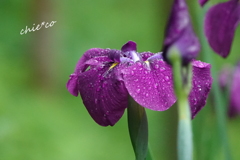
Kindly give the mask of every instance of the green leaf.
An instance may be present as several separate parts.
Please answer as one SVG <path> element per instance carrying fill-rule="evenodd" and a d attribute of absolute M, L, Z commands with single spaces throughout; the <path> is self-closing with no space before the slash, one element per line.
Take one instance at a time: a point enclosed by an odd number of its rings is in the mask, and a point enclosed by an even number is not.
<path fill-rule="evenodd" d="M 148 149 L 148 125 L 146 113 L 144 108 L 134 101 L 134 99 L 130 96 L 129 95 L 128 110 L 128 124 L 129 132 L 133 148 L 135 153 L 136 159 L 137 160 L 145 160 L 147 155 Z"/>

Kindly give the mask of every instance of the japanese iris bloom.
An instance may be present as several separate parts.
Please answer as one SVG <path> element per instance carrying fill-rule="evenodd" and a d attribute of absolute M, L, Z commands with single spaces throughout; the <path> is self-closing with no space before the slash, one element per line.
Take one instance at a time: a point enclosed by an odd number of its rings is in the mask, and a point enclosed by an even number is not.
<path fill-rule="evenodd" d="M 86 51 L 77 63 L 74 73 L 70 75 L 70 78 L 67 84 L 67 89 L 72 95 L 76 96 L 80 93 L 84 104 L 92 118 L 100 125 L 105 126 L 111 125 L 112 126 L 121 118 L 125 110 L 128 106 L 128 97 L 131 96 L 137 103 L 146 108 L 157 111 L 163 111 L 169 109 L 176 101 L 173 88 L 172 73 L 171 66 L 166 63 L 162 58 L 161 53 L 156 53 L 146 52 L 138 53 L 136 49 L 136 43 L 130 41 L 122 46 L 121 50 L 94 48 Z M 192 119 L 200 111 L 205 104 L 207 96 L 211 87 L 212 79 L 210 73 L 210 64 L 194 60 L 192 61 L 193 69 L 193 73 L 192 88 L 189 97 L 190 107 L 191 105 Z"/>
<path fill-rule="evenodd" d="M 239 0 L 230 0 L 227 2 L 225 2 L 217 4 L 210 8 L 206 14 L 204 25 L 205 34 L 210 45 L 213 50 L 220 55 L 225 58 L 228 56 L 231 49 L 231 47 L 234 36 L 235 31 L 240 21 L 240 5 Z"/>
<path fill-rule="evenodd" d="M 223 68 L 219 77 L 219 81 L 220 85 L 223 89 L 227 89 L 229 86 L 229 96 L 230 94 L 229 100 L 229 104 L 228 113 L 230 117 L 233 117 L 240 114 L 240 82 L 240 62 L 238 62 L 238 63 L 233 71 L 228 67 Z"/>

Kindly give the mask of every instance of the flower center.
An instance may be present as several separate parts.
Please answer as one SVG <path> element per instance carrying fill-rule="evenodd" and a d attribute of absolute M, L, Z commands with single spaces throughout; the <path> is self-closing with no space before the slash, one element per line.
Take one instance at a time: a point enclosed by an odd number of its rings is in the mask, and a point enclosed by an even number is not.
<path fill-rule="evenodd" d="M 134 51 L 130 51 L 130 54 L 133 61 L 136 62 L 141 60 L 139 53 L 138 53 Z"/>

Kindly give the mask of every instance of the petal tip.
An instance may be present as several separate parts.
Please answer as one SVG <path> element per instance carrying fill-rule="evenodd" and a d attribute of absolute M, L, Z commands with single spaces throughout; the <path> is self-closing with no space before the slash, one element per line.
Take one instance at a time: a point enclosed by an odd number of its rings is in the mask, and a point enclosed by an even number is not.
<path fill-rule="evenodd" d="M 124 52 L 132 51 L 136 51 L 137 50 L 136 46 L 137 46 L 135 42 L 131 41 L 128 41 L 127 43 L 122 46 L 121 50 Z"/>
<path fill-rule="evenodd" d="M 67 83 L 66 86 L 68 90 L 72 95 L 77 97 L 78 95 L 78 76 L 76 74 L 72 74 L 71 73 L 70 78 Z"/>

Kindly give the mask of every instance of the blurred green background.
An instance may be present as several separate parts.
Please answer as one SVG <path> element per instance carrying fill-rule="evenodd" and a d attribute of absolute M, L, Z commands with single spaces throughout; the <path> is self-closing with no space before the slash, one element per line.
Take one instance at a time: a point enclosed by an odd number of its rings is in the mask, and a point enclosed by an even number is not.
<path fill-rule="evenodd" d="M 88 1 L 78 0 L 62 1 L 52 0 L 8 0 L 0 0 L 0 18 L 1 22 L 0 31 L 0 130 L 0 160 L 126 160 L 134 160 L 134 155 L 128 134 L 126 114 L 114 127 L 101 127 L 94 122 L 83 105 L 80 97 L 76 98 L 66 91 L 66 83 L 70 75 L 74 70 L 75 65 L 83 53 L 90 48 L 111 48 L 118 49 L 129 40 L 135 41 L 138 45 L 138 52 L 146 51 L 159 52 L 162 45 L 164 30 L 170 10 L 172 1 L 156 0 L 141 0 L 137 1 L 129 0 L 94 0 Z M 171 160 L 176 159 L 177 114 L 175 105 L 167 111 L 161 112 L 147 111 L 149 121 L 150 147 L 155 160 Z M 212 106 L 208 105 L 199 113 L 193 121 L 194 140 L 195 144 L 194 159 L 223 159 L 222 150 L 218 145 L 215 112 Z M 239 146 L 240 117 L 228 121 L 227 125 L 230 145 L 234 159 L 240 158 Z M 240 39 L 240 31 L 238 28 L 234 41 L 232 51 L 229 57 L 225 60 L 214 54 L 219 70 L 225 62 L 234 65 L 239 58 L 240 49 L 238 43 Z M 38 31 L 20 35 L 20 30 L 42 23 L 43 22 L 58 21 L 51 27 L 47 28 L 43 27 Z M 193 23 L 197 31 L 200 27 L 196 15 L 200 9 L 197 0 L 189 2 Z"/>

